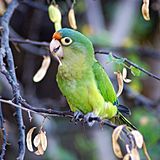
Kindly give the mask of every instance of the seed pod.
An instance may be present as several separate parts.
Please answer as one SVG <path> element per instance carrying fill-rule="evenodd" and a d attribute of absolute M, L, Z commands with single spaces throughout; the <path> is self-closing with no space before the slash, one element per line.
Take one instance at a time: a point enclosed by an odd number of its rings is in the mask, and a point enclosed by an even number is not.
<path fill-rule="evenodd" d="M 43 60 L 42 64 L 40 68 L 34 76 L 33 79 L 34 82 L 38 82 L 42 80 L 46 74 L 47 71 L 50 64 L 51 60 L 50 56 L 45 56 Z"/>
<path fill-rule="evenodd" d="M 54 23 L 55 31 L 57 31 L 61 29 L 62 28 L 61 24 L 62 23 L 58 21 Z"/>
<path fill-rule="evenodd" d="M 38 145 L 37 149 L 39 150 L 35 151 L 35 154 L 38 155 L 43 155 L 44 153 L 44 151 L 41 145 L 42 144 Z"/>
<path fill-rule="evenodd" d="M 41 142 L 40 133 L 36 135 L 33 141 L 34 146 L 37 147 L 38 147 L 38 144 L 39 146 Z"/>
<path fill-rule="evenodd" d="M 124 83 L 123 82 L 123 77 L 121 73 L 122 72 L 115 72 L 113 73 L 117 75 L 118 89 L 117 96 L 118 98 L 121 94 L 123 90 Z"/>
<path fill-rule="evenodd" d="M 46 133 L 41 130 L 40 134 L 41 144 L 42 147 L 44 151 L 46 150 L 47 146 L 47 140 Z"/>
<path fill-rule="evenodd" d="M 36 127 L 31 128 L 28 132 L 26 137 L 26 141 L 27 147 L 29 151 L 33 152 L 32 140 L 32 136 L 33 132 Z"/>
<path fill-rule="evenodd" d="M 124 126 L 125 125 L 120 125 L 122 126 L 117 126 L 119 127 L 115 128 L 112 134 L 112 142 L 113 150 L 115 154 L 118 158 L 123 158 L 122 152 L 119 144 L 118 143 L 118 139 L 122 130 Z"/>
<path fill-rule="evenodd" d="M 61 18 L 62 18 L 60 10 L 59 11 L 57 4 L 56 6 L 51 4 L 48 8 L 48 12 L 50 20 L 54 23 L 57 22 L 61 22 Z"/>
<path fill-rule="evenodd" d="M 3 0 L 0 0 L 0 16 L 1 16 L 5 13 L 6 9 L 5 4 Z"/>
<path fill-rule="evenodd" d="M 137 130 L 133 130 L 132 132 L 131 130 L 131 133 L 134 137 L 136 144 L 138 148 L 142 148 L 144 142 L 142 134 L 138 131 Z"/>
<path fill-rule="evenodd" d="M 127 69 L 125 68 L 124 67 L 122 73 L 123 81 L 126 83 L 130 83 L 132 81 L 129 79 L 127 79 Z"/>
<path fill-rule="evenodd" d="M 150 20 L 149 9 L 149 0 L 143 0 L 142 10 L 142 14 L 145 20 L 148 21 Z"/>
<path fill-rule="evenodd" d="M 72 28 L 76 30 L 77 28 L 76 22 L 74 9 L 72 7 L 69 11 L 68 16 L 69 23 Z"/>

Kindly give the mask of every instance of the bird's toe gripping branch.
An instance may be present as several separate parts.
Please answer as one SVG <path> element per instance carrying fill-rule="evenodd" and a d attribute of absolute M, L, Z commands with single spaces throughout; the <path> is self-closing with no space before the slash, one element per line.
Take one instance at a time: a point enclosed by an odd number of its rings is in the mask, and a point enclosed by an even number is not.
<path fill-rule="evenodd" d="M 73 121 L 78 122 L 76 121 L 81 121 L 84 117 L 84 115 L 81 111 L 78 111 L 74 112 L 74 114 L 72 120 Z"/>
<path fill-rule="evenodd" d="M 80 111 L 76 111 L 75 113 L 74 111 L 74 115 L 71 121 L 77 122 L 78 121 L 84 121 L 82 122 L 87 123 L 90 127 L 94 125 L 93 124 L 95 123 L 95 120 L 93 120 L 94 117 L 98 117 L 94 114 L 96 113 L 90 112 L 85 115 Z"/>
<path fill-rule="evenodd" d="M 95 123 L 95 120 L 93 120 L 93 117 L 97 117 L 97 115 L 95 113 L 91 112 L 90 112 L 85 115 L 84 116 L 84 122 L 88 124 L 90 127 L 94 125 L 93 124 Z"/>

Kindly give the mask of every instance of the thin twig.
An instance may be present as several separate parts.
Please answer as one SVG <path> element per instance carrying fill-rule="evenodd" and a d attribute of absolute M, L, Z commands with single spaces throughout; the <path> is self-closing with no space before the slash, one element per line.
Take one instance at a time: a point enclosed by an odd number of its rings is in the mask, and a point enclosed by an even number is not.
<path fill-rule="evenodd" d="M 17 7 L 19 3 L 18 2 L 17 0 L 13 0 L 9 5 L 4 15 L 2 16 L 1 20 L 1 24 L 3 28 L 1 42 L 1 49 L 0 64 L 1 72 L 5 75 L 12 87 L 14 98 L 15 103 L 18 104 L 19 104 L 19 100 L 21 97 L 19 87 L 19 83 L 18 85 L 17 80 L 15 72 L 15 68 L 13 60 L 13 57 L 11 49 L 9 45 L 9 23 L 11 18 L 14 11 Z M 19 154 L 17 159 L 19 160 L 23 160 L 24 159 L 25 149 L 25 136 L 24 125 L 23 120 L 22 113 L 21 109 L 17 108 L 16 111 L 17 122 L 19 131 Z M 8 69 L 9 70 L 5 69 L 5 66 L 3 62 L 3 57 L 6 56 L 6 58 Z"/>
<path fill-rule="evenodd" d="M 49 43 L 44 41 L 45 42 L 36 41 L 28 39 L 22 39 L 14 38 L 10 38 L 9 40 L 16 43 L 21 43 L 30 44 L 38 46 L 49 47 Z"/>
<path fill-rule="evenodd" d="M 158 75 L 155 75 L 152 73 L 144 69 L 131 61 L 126 58 L 124 58 L 124 62 L 125 62 L 130 65 L 133 66 L 141 71 L 151 77 L 157 80 L 160 80 L 160 77 L 156 76 Z M 104 54 L 109 55 L 110 53 L 111 52 L 99 51 L 94 52 L 97 54 Z M 114 54 L 112 54 L 114 58 L 119 59 L 123 58 L 121 57 L 120 57 Z"/>
<path fill-rule="evenodd" d="M 126 54 L 130 53 L 134 53 L 133 52 L 137 54 L 142 57 L 146 57 L 155 59 L 160 60 L 160 54 L 159 50 L 156 50 L 152 48 L 148 47 L 135 46 L 131 47 L 125 47 L 122 46 L 118 47 L 111 47 L 107 48 L 107 50 L 112 52 L 115 53 L 123 53 L 121 54 L 125 53 L 123 54 L 128 53 Z"/>
<path fill-rule="evenodd" d="M 3 141 L 2 148 L 0 156 L 0 160 L 3 160 L 5 155 L 6 150 L 7 140 L 6 130 L 4 126 L 4 120 L 1 106 L 1 102 L 0 105 L 0 128 L 2 132 L 3 136 Z"/>

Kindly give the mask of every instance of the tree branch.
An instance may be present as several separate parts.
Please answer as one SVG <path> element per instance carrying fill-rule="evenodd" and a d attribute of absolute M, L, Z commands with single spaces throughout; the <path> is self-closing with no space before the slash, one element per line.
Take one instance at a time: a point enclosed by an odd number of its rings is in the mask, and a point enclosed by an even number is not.
<path fill-rule="evenodd" d="M 3 135 L 3 139 L 2 150 L 0 155 L 0 159 L 3 160 L 4 156 L 6 151 L 7 139 L 6 131 L 4 125 L 3 112 L 2 114 L 1 102 L 0 104 L 0 129 Z"/>
<path fill-rule="evenodd" d="M 43 42 L 35 41 L 27 39 L 26 40 L 14 38 L 11 38 L 10 41 L 18 43 L 23 43 L 35 45 L 40 46 L 49 47 L 49 43 L 47 42 Z M 131 61 L 126 58 L 124 58 L 124 62 L 126 62 L 128 64 L 133 66 L 149 76 L 157 80 L 160 80 L 160 77 L 144 69 Z M 104 51 L 95 51 L 95 54 L 104 54 L 109 55 L 110 52 Z M 113 57 L 117 59 L 121 59 L 123 57 L 120 57 L 115 54 L 113 54 Z M 138 48 L 138 50 L 143 50 L 139 48 Z M 160 57 L 156 57 L 154 58 L 158 58 Z M 148 51 L 147 54 L 149 55 Z"/>
<path fill-rule="evenodd" d="M 10 100 L 8 100 L 0 99 L 0 103 L 1 102 L 8 104 L 9 104 L 14 107 L 19 108 L 25 111 L 35 113 L 40 115 L 44 117 L 50 116 L 57 117 L 55 116 L 62 117 L 68 117 L 72 119 L 74 118 L 74 113 L 70 111 L 58 111 L 51 109 L 41 108 L 37 108 L 32 106 L 27 103 L 26 102 L 25 100 L 21 100 L 20 103 L 22 105 L 18 105 L 14 103 Z M 114 128 L 113 129 L 117 127 L 118 126 L 114 124 L 110 121 L 106 119 L 104 120 L 103 120 L 99 117 L 91 117 L 90 116 L 89 121 L 95 121 L 102 124 L 107 125 L 110 127 Z M 84 117 L 83 116 L 81 117 L 82 121 L 84 121 Z"/>
<path fill-rule="evenodd" d="M 1 24 L 3 28 L 1 40 L 1 46 L 0 53 L 1 51 L 0 60 L 0 66 L 1 72 L 5 75 L 9 82 L 12 87 L 14 98 L 15 103 L 19 105 L 20 105 L 19 101 L 21 97 L 19 87 L 19 83 L 18 85 L 17 80 L 15 72 L 15 68 L 13 60 L 13 57 L 11 49 L 9 45 L 9 23 L 11 18 L 14 11 L 17 7 L 19 3 L 18 2 L 17 0 L 13 0 L 9 5 L 6 11 L 1 20 Z M 19 160 L 23 160 L 24 159 L 25 149 L 25 136 L 24 125 L 23 121 L 22 112 L 20 108 L 17 108 L 16 111 L 17 122 L 19 131 L 19 154 L 17 159 Z M 3 62 L 3 57 L 5 57 L 6 55 L 6 58 L 8 69 L 6 69 L 5 65 Z"/>
<path fill-rule="evenodd" d="M 155 59 L 160 59 L 160 52 L 151 48 L 144 48 L 140 47 L 136 46 L 138 47 L 132 47 L 128 48 L 124 47 L 109 47 L 108 49 L 110 53 L 110 51 L 113 52 L 124 52 L 122 53 L 127 52 L 127 53 L 130 52 L 135 52 L 140 53 L 141 56 L 143 56 Z M 26 44 L 30 44 L 38 46 L 42 46 L 47 48 L 49 47 L 49 43 L 44 41 L 37 41 L 28 39 L 16 38 L 10 38 L 9 40 L 12 42 Z M 96 51 L 96 53 L 99 53 L 99 51 Z M 105 52 L 108 54 L 108 51 Z"/>
<path fill-rule="evenodd" d="M 151 77 L 157 80 L 160 80 L 160 77 L 159 77 L 148 71 L 139 66 L 126 58 L 124 58 L 124 62 L 126 62 L 128 64 L 133 66 L 141 71 Z M 111 52 L 101 51 L 96 51 L 95 54 L 104 54 L 109 55 L 110 53 Z M 119 59 L 123 58 L 121 57 L 120 57 L 114 54 L 112 54 L 114 58 Z"/>

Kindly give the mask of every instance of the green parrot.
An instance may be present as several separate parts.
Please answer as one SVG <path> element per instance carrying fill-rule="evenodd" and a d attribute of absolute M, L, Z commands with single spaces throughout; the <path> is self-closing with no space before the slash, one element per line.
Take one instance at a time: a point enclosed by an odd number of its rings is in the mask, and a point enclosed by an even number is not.
<path fill-rule="evenodd" d="M 96 61 L 94 54 L 94 49 L 92 44 L 90 40 L 85 36 L 79 32 L 68 28 L 63 28 L 53 34 L 53 38 L 50 44 L 50 51 L 55 58 L 59 61 L 58 71 L 56 76 L 58 85 L 62 93 L 66 98 L 71 110 L 75 113 L 76 118 L 83 114 L 87 122 L 90 117 L 97 116 L 103 119 L 107 119 L 111 120 L 116 117 L 120 120 L 133 128 L 136 128 L 121 114 L 124 113 L 129 114 L 130 110 L 126 107 L 119 104 L 114 88 L 107 74 L 104 70 L 102 66 Z"/>

